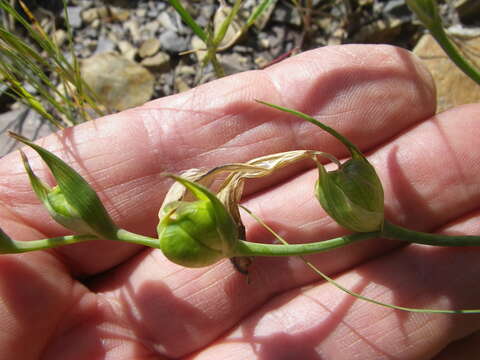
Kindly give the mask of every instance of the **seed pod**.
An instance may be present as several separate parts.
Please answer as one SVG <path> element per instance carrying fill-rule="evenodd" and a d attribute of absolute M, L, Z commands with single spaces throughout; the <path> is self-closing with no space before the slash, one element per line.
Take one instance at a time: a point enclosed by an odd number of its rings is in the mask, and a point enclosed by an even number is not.
<path fill-rule="evenodd" d="M 316 184 L 315 193 L 321 205 L 328 214 L 338 223 L 342 226 L 350 230 L 358 232 L 367 232 L 380 230 L 383 224 L 384 218 L 384 197 L 382 185 L 373 167 L 361 154 L 354 152 L 352 158 L 343 164 L 335 171 L 327 172 L 321 163 L 318 165 L 319 171 L 319 178 Z"/>
<path fill-rule="evenodd" d="M 201 267 L 213 264 L 224 258 L 232 257 L 232 252 L 239 235 L 238 228 L 234 220 L 217 197 L 204 187 L 181 177 L 170 175 L 174 179 L 186 187 L 198 200 L 190 202 L 182 201 L 173 202 L 163 207 L 160 222 L 157 229 L 160 242 L 159 246 L 167 258 L 173 262 L 186 267 Z"/>

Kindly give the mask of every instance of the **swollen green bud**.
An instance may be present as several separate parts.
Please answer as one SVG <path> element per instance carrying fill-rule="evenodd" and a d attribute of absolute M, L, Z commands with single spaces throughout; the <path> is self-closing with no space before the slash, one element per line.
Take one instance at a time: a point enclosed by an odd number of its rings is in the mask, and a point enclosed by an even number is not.
<path fill-rule="evenodd" d="M 177 264 L 188 267 L 201 267 L 213 264 L 224 258 L 231 257 L 233 248 L 238 238 L 238 228 L 234 220 L 223 205 L 214 194 L 202 186 L 183 178 L 171 175 L 171 177 L 191 191 L 198 200 L 190 202 L 180 201 L 171 203 L 163 208 L 160 222 L 157 229 L 160 242 L 160 248 L 168 259 Z"/>
<path fill-rule="evenodd" d="M 45 149 L 33 143 L 27 139 L 19 135 L 11 133 L 11 136 L 35 150 L 45 162 L 51 171 L 58 185 L 52 188 L 43 182 L 34 174 L 24 153 L 20 151 L 23 163 L 33 189 L 37 196 L 42 202 L 47 209 L 53 219 L 63 226 L 79 234 L 88 234 L 95 235 L 101 238 L 112 239 L 116 239 L 116 233 L 118 229 L 108 214 L 97 194 L 83 178 L 78 173 L 59 158 Z"/>
<path fill-rule="evenodd" d="M 384 197 L 382 185 L 372 165 L 360 154 L 354 153 L 352 158 L 343 164 L 335 171 L 327 172 L 322 165 L 319 165 L 319 178 L 316 184 L 315 194 L 325 211 L 340 225 L 350 230 L 358 232 L 367 232 L 381 230 L 384 219 Z"/>

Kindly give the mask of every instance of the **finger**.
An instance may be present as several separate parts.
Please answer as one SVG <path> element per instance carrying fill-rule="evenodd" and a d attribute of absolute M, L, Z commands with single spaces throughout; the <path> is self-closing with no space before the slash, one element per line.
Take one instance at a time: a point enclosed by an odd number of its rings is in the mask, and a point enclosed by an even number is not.
<path fill-rule="evenodd" d="M 72 304 L 77 304 L 87 291 L 84 287 L 74 282 L 69 275 L 65 273 L 63 266 L 52 256 L 45 252 L 38 253 L 17 255 L 0 255 L 0 320 L 2 324 L 2 330 L 0 334 L 0 351 L 2 357 L 29 360 L 41 358 L 44 350 L 66 313 L 71 310 Z"/>
<path fill-rule="evenodd" d="M 457 315 L 408 313 L 386 308 L 351 297 L 326 284 L 292 291 L 274 298 L 220 340 L 190 359 L 208 359 L 214 354 L 222 358 L 233 358 L 240 353 L 245 358 L 255 357 L 269 359 L 297 357 L 301 358 L 350 359 L 357 357 L 364 359 L 430 359 L 444 348 L 447 344 L 480 329 L 480 318 L 475 315 Z M 457 248 L 453 249 L 436 248 L 414 245 L 372 261 L 336 279 L 345 286 L 366 296 L 383 302 L 420 308 L 440 308 L 444 309 L 477 308 L 480 303 L 480 292 L 475 282 L 480 274 L 478 249 Z"/>
<path fill-rule="evenodd" d="M 253 310 L 275 294 L 315 281 L 316 276 L 306 271 L 301 262 L 295 258 L 283 259 L 256 259 L 252 271 L 252 285 L 244 284 L 226 262 L 205 270 L 188 270 L 169 263 L 159 251 L 153 251 L 149 255 L 127 265 L 112 274 L 116 282 L 113 291 L 107 277 L 104 284 L 99 284 L 99 289 L 118 298 L 126 284 L 135 283 L 135 296 L 119 300 L 124 303 L 121 313 L 133 307 L 149 320 L 149 331 L 171 351 L 179 351 L 183 348 L 186 354 L 198 347 L 203 339 L 204 345 L 228 329 Z M 475 158 L 475 145 L 480 134 L 480 126 L 474 121 L 455 121 L 459 113 L 453 110 L 412 128 L 391 142 L 373 152 L 370 157 L 385 183 L 386 200 L 390 218 L 405 221 L 410 219 L 404 212 L 405 207 L 397 206 L 396 196 L 403 196 L 404 205 L 408 210 L 410 202 L 431 211 L 415 213 L 414 226 L 426 230 L 436 228 L 478 206 L 480 195 L 480 189 L 472 184 L 480 182 L 480 165 Z M 315 173 L 306 173 L 288 182 L 252 197 L 250 203 L 259 214 L 290 239 L 300 241 L 317 241 L 324 236 L 339 234 L 342 230 L 327 218 L 308 189 L 313 187 Z M 384 252 L 399 244 L 383 240 L 356 244 L 330 252 L 313 256 L 312 260 L 328 273 L 344 271 L 374 256 Z M 182 329 L 187 323 L 189 335 L 181 341 L 170 333 L 156 328 L 163 317 L 173 315 Z M 419 186 L 413 197 L 405 188 L 403 194 L 395 192 L 396 181 L 418 185 L 423 178 L 426 186 Z M 166 307 L 153 312 L 146 303 L 157 296 L 164 299 Z M 462 115 L 465 119 L 476 119 L 479 109 L 478 105 L 463 108 Z M 254 241 L 265 241 L 264 234 L 255 228 L 247 230 L 248 239 Z M 395 150 L 395 172 L 391 172 L 392 158 L 389 154 Z M 434 160 L 441 156 L 441 167 L 436 166 Z M 461 173 L 446 172 L 444 168 L 453 168 Z M 189 311 L 175 309 L 178 304 Z M 161 284 L 158 293 L 154 284 Z M 183 353 L 166 354 L 177 356 Z M 456 140 L 462 134 L 462 141 Z M 457 164 L 460 157 L 463 164 Z M 451 191 L 449 186 L 457 190 Z"/>
<path fill-rule="evenodd" d="M 407 51 L 387 46 L 353 46 L 325 48 L 301 54 L 264 71 L 247 72 L 213 82 L 185 93 L 152 102 L 144 106 L 81 125 L 40 141 L 41 145 L 58 154 L 77 169 L 98 191 L 115 221 L 124 228 L 147 235 L 154 235 L 158 209 L 169 184 L 160 174 L 165 171 L 176 172 L 192 167 L 207 167 L 227 162 L 241 161 L 264 154 L 301 148 L 319 148 L 339 155 L 345 152 L 344 148 L 328 134 L 314 130 L 313 126 L 253 102 L 256 98 L 293 107 L 309 112 L 337 129 L 365 149 L 384 141 L 400 131 L 432 114 L 435 106 L 433 84 L 427 73 Z M 0 161 L 1 203 L 6 219 L 1 220 L 16 226 L 23 223 L 47 236 L 55 236 L 65 231 L 51 221 L 35 200 L 27 182 L 27 178 L 16 154 L 11 154 Z M 119 263 L 138 251 L 138 247 L 128 247 L 118 244 L 91 243 L 59 250 L 66 264 L 76 271 L 88 274 L 102 271 Z M 27 152 L 36 171 L 45 177 L 47 173 L 32 152 Z"/>
<path fill-rule="evenodd" d="M 478 345 L 480 340 L 480 332 L 478 331 L 466 337 L 456 341 L 450 344 L 437 355 L 433 360 L 447 360 L 451 359 L 474 360 L 480 358 L 480 349 Z"/>

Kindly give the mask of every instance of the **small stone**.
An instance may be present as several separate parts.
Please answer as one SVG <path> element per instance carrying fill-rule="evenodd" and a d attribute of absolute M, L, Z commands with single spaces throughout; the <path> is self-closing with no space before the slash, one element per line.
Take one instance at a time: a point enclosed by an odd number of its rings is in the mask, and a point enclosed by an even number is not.
<path fill-rule="evenodd" d="M 160 28 L 160 24 L 158 20 L 154 20 L 144 25 L 141 29 L 142 37 L 143 35 L 145 39 L 146 38 L 154 37 Z"/>
<path fill-rule="evenodd" d="M 168 71 L 170 67 L 170 56 L 166 53 L 162 52 L 158 52 L 155 56 L 149 57 L 146 58 L 141 61 L 141 64 L 150 70 L 155 72 L 159 72 Z"/>
<path fill-rule="evenodd" d="M 102 35 L 103 36 L 100 36 L 98 40 L 96 49 L 95 50 L 95 54 L 98 54 L 106 52 L 110 52 L 114 50 L 115 46 L 114 42 Z"/>
<path fill-rule="evenodd" d="M 0 113 L 0 124 L 11 124 L 10 128 L 14 128 L 21 123 L 21 134 L 27 138 L 34 139 L 46 136 L 53 132 L 52 126 L 49 126 L 49 122 L 41 118 L 39 114 L 21 104 L 18 108 L 4 113 Z M 8 136 L 0 136 L 0 157 L 3 156 L 17 148 L 21 148 L 23 145 Z"/>
<path fill-rule="evenodd" d="M 93 22 L 95 20 L 99 18 L 98 8 L 92 8 L 90 9 L 84 10 L 81 15 L 82 16 L 82 20 L 87 24 L 89 24 Z"/>
<path fill-rule="evenodd" d="M 125 41 L 119 41 L 117 44 L 121 54 L 126 58 L 132 61 L 133 61 L 137 53 L 137 49 L 131 44 L 127 41 L 123 40 Z"/>
<path fill-rule="evenodd" d="M 160 42 L 158 39 L 154 38 L 150 38 L 143 42 L 138 52 L 140 57 L 143 58 L 150 57 L 156 54 L 160 48 Z"/>
<path fill-rule="evenodd" d="M 67 9 L 67 13 L 70 25 L 74 28 L 80 28 L 82 25 L 82 19 L 81 14 L 82 8 L 78 6 L 68 6 Z"/>
<path fill-rule="evenodd" d="M 107 6 L 97 7 L 98 18 L 104 20 L 110 17 L 111 16 L 109 8 L 105 7 Z"/>
<path fill-rule="evenodd" d="M 262 56 L 257 56 L 256 58 L 255 56 L 254 62 L 257 66 L 257 67 L 261 69 L 266 67 L 266 66 L 271 62 L 264 57 Z"/>
<path fill-rule="evenodd" d="M 124 24 L 125 29 L 129 32 L 132 39 L 135 43 L 140 41 L 141 37 L 140 33 L 140 29 L 138 21 L 132 19 L 127 21 Z"/>
<path fill-rule="evenodd" d="M 118 7 L 110 7 L 111 15 L 113 19 L 113 20 L 121 22 L 127 21 L 130 16 L 130 12 L 129 10 Z"/>
<path fill-rule="evenodd" d="M 190 90 L 191 88 L 187 83 L 185 80 L 180 77 L 176 77 L 174 82 L 175 84 L 175 89 L 176 89 L 178 93 L 184 92 Z"/>
<path fill-rule="evenodd" d="M 142 66 L 131 61 L 118 54 L 112 53 L 102 53 L 91 57 L 82 61 L 81 70 L 82 76 L 87 83 L 100 97 L 103 104 L 113 111 L 118 111 L 134 107 L 142 104 L 149 100 L 153 94 L 154 78 L 152 74 Z"/>
<path fill-rule="evenodd" d="M 414 53 L 422 59 L 432 75 L 436 85 L 437 91 L 437 111 L 440 112 L 462 104 L 480 102 L 480 94 L 477 84 L 460 70 L 446 55 L 431 35 L 427 34 L 422 37 L 414 49 Z M 461 40 L 462 46 L 473 49 L 480 47 L 480 37 L 468 40 Z M 480 67 L 480 56 L 472 54 L 470 54 L 470 58 L 476 67 Z"/>
<path fill-rule="evenodd" d="M 221 64 L 224 68 L 225 73 L 228 75 L 244 71 L 249 68 L 249 63 L 248 58 L 241 55 L 237 53 L 233 53 L 231 54 L 225 54 L 217 55 Z"/>
<path fill-rule="evenodd" d="M 52 39 L 57 46 L 60 47 L 65 43 L 68 37 L 68 35 L 66 31 L 62 29 L 59 29 L 55 31 L 52 36 Z"/>
<path fill-rule="evenodd" d="M 202 62 L 207 54 L 207 51 L 201 49 L 206 49 L 206 45 L 205 44 L 198 36 L 194 35 L 191 40 L 191 49 L 196 50 L 194 53 L 197 58 L 198 62 Z"/>
<path fill-rule="evenodd" d="M 140 18 L 144 18 L 145 17 L 147 13 L 147 9 L 143 8 L 139 8 L 135 11 L 135 15 Z"/>
<path fill-rule="evenodd" d="M 173 31 L 178 31 L 178 29 L 168 12 L 163 12 L 158 16 L 158 20 L 161 26 L 166 29 Z"/>
<path fill-rule="evenodd" d="M 93 20 L 89 27 L 90 28 L 94 29 L 96 33 L 99 28 L 100 28 L 102 20 L 98 18 L 94 20 Z"/>
<path fill-rule="evenodd" d="M 177 53 L 184 51 L 188 49 L 188 42 L 186 38 L 179 36 L 175 32 L 167 30 L 161 34 L 159 38 L 162 48 L 168 52 Z"/>

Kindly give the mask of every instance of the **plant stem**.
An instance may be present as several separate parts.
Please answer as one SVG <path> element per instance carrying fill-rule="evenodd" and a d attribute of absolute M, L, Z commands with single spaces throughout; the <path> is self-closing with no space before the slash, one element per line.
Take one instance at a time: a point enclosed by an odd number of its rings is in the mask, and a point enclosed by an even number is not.
<path fill-rule="evenodd" d="M 468 76 L 478 84 L 480 85 L 480 71 L 473 65 L 468 61 L 465 58 L 454 44 L 441 26 L 436 26 L 429 29 L 431 33 L 437 42 L 442 48 L 449 57 L 457 66 L 460 69 Z"/>
<path fill-rule="evenodd" d="M 367 232 L 365 233 L 357 233 L 319 242 L 312 243 L 280 245 L 281 244 L 268 244 L 256 243 L 245 241 L 239 241 L 237 245 L 233 256 L 282 256 L 303 255 L 321 252 L 344 246 L 359 241 L 379 237 L 381 232 Z"/>
<path fill-rule="evenodd" d="M 96 235 L 70 235 L 66 236 L 37 240 L 29 241 L 20 241 L 10 240 L 8 249 L 4 249 L 0 250 L 0 253 L 20 253 L 38 250 L 42 250 L 65 245 L 82 242 L 99 239 Z"/>
<path fill-rule="evenodd" d="M 270 103 L 256 99 L 255 101 L 257 102 L 276 109 L 281 111 L 286 112 L 301 118 L 319 127 L 323 130 L 327 132 L 336 138 L 346 146 L 352 154 L 352 155 L 356 154 L 362 157 L 363 156 L 359 149 L 351 142 L 345 137 L 339 133 L 334 129 L 326 125 L 312 117 L 306 114 L 299 111 L 288 108 Z"/>
<path fill-rule="evenodd" d="M 155 248 L 158 248 L 159 244 L 159 240 L 157 238 L 153 238 L 133 233 L 123 229 L 118 229 L 116 233 L 116 240 L 128 242 Z"/>
<path fill-rule="evenodd" d="M 436 234 L 415 231 L 401 227 L 402 226 L 395 225 L 385 220 L 385 222 L 380 236 L 390 239 L 406 241 L 406 242 L 430 245 L 435 246 L 480 246 L 480 236 L 456 236 Z"/>

